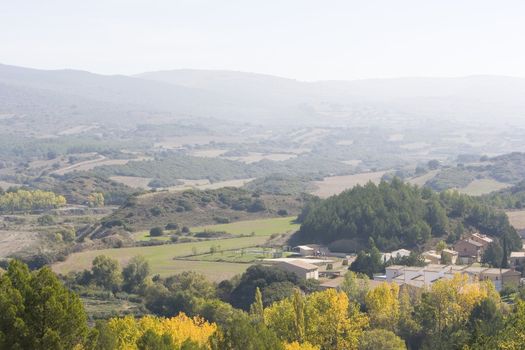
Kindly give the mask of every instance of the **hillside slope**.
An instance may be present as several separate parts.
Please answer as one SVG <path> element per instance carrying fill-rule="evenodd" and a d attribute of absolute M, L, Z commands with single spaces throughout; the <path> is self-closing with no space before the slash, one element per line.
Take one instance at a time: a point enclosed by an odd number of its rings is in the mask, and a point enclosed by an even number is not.
<path fill-rule="evenodd" d="M 391 183 L 382 182 L 378 185 L 371 183 L 364 186 L 357 186 L 340 194 L 306 207 L 300 217 L 302 224 L 300 230 L 294 238 L 294 242 L 303 243 L 317 242 L 331 245 L 333 250 L 357 251 L 369 245 L 369 240 L 373 239 L 378 248 L 386 250 L 421 247 L 433 237 L 446 240 L 452 244 L 470 229 L 505 239 L 511 248 L 517 249 L 521 248 L 521 241 L 514 228 L 512 228 L 505 213 L 493 209 L 475 198 L 453 192 L 444 192 L 438 194 L 429 190 L 402 183 L 399 179 L 394 179 Z"/>
<path fill-rule="evenodd" d="M 132 231 L 149 229 L 155 226 L 163 227 L 169 223 L 187 227 L 215 224 L 219 222 L 230 222 L 262 218 L 277 217 L 279 210 L 285 210 L 287 215 L 297 215 L 311 196 L 305 195 L 288 196 L 282 195 L 256 195 L 248 191 L 236 188 L 224 188 L 216 190 L 192 190 L 181 192 L 164 192 L 152 193 L 130 198 L 125 204 L 104 221 L 118 221 Z"/>
<path fill-rule="evenodd" d="M 204 118 L 211 117 L 236 121 L 293 123 L 300 119 L 303 124 L 366 122 L 366 125 L 397 124 L 401 121 L 442 120 L 449 119 L 500 123 L 504 121 L 522 122 L 525 102 L 521 97 L 525 92 L 525 79 L 496 76 L 475 76 L 460 78 L 413 78 L 306 82 L 266 75 L 231 71 L 179 70 L 141 73 L 135 76 L 103 75 L 73 70 L 42 70 L 0 65 L 0 115 L 28 118 L 37 123 L 78 122 L 95 121 L 129 126 L 150 121 L 165 122 L 182 117 Z"/>
<path fill-rule="evenodd" d="M 425 185 L 434 189 L 440 191 L 452 188 L 461 188 L 465 187 L 474 180 L 487 179 L 494 180 L 502 183 L 511 184 L 517 184 L 525 179 L 525 153 L 515 152 L 509 154 L 501 155 L 496 157 L 483 159 L 483 160 L 472 165 L 466 164 L 462 164 L 455 167 L 445 168 L 441 169 L 433 178 L 427 181 Z"/>
<path fill-rule="evenodd" d="M 220 112 L 228 101 L 209 92 L 121 75 L 109 76 L 74 70 L 42 70 L 0 65 L 0 76 L 1 106 L 0 113 L 27 115 L 31 117 L 42 116 L 43 113 L 52 114 L 58 120 L 70 118 L 78 122 L 95 121 L 106 123 L 144 122 L 157 113 L 173 114 L 172 117 L 195 115 L 205 116 L 213 111 Z"/>

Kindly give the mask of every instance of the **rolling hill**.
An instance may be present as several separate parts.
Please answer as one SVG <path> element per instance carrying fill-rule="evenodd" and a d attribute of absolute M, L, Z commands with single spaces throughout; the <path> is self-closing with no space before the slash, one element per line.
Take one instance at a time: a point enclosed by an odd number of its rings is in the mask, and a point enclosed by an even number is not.
<path fill-rule="evenodd" d="M 357 123 L 368 125 L 413 121 L 452 119 L 501 123 L 507 121 L 521 121 L 525 107 L 522 97 L 525 92 L 525 79 L 496 76 L 475 76 L 460 78 L 412 78 L 306 82 L 267 75 L 231 71 L 183 70 L 148 72 L 133 76 L 103 75 L 75 70 L 41 70 L 4 65 L 0 65 L 0 115 L 3 120 L 15 117 L 58 127 L 63 123 L 96 122 L 107 124 L 118 124 L 130 127 L 138 123 L 165 122 L 182 117 L 203 118 L 210 117 L 227 120 L 257 123 L 267 122 L 312 124 Z"/>
<path fill-rule="evenodd" d="M 440 191 L 452 188 L 461 189 L 466 187 L 474 181 L 487 180 L 497 181 L 497 183 L 510 185 L 522 182 L 525 178 L 525 153 L 514 152 L 511 153 L 484 159 L 480 162 L 476 162 L 472 164 L 460 164 L 454 167 L 447 167 L 440 170 L 437 174 L 427 181 L 425 185 L 434 189 Z"/>

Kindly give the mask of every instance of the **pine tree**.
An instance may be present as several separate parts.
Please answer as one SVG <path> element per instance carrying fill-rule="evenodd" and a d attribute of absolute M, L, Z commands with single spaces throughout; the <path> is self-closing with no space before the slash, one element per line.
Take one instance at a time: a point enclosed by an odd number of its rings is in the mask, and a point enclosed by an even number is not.
<path fill-rule="evenodd" d="M 82 304 L 79 298 L 64 287 L 53 272 L 47 267 L 31 273 L 26 265 L 15 260 L 10 263 L 8 270 L 0 279 L 0 349 L 72 349 L 81 345 L 85 342 L 88 330 L 87 325 L 87 318 Z"/>

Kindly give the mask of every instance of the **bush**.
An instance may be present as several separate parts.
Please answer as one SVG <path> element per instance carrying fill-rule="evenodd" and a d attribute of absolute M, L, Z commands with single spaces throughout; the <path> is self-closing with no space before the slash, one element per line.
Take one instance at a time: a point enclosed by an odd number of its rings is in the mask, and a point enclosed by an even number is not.
<path fill-rule="evenodd" d="M 42 215 L 44 216 L 40 216 L 37 220 L 38 224 L 42 226 L 46 226 L 53 225 L 55 222 L 53 216 L 49 215 Z"/>
<path fill-rule="evenodd" d="M 248 211 L 251 212 L 258 212 L 266 210 L 266 206 L 262 200 L 261 199 L 257 199 L 248 207 Z"/>
<path fill-rule="evenodd" d="M 103 226 L 107 228 L 111 228 L 117 226 L 123 226 L 123 222 L 121 220 L 115 219 L 117 220 L 111 220 L 103 223 Z"/>
<path fill-rule="evenodd" d="M 225 224 L 230 223 L 230 219 L 227 217 L 214 217 L 213 220 L 220 224 Z"/>
<path fill-rule="evenodd" d="M 360 339 L 359 344 L 359 350 L 374 350 L 378 349 L 391 350 L 405 350 L 406 346 L 403 340 L 394 333 L 390 331 L 381 329 L 373 329 L 363 333 Z"/>
<path fill-rule="evenodd" d="M 195 234 L 194 236 L 198 238 L 217 238 L 231 236 L 231 235 L 223 231 L 205 231 L 196 233 Z"/>
<path fill-rule="evenodd" d="M 155 237 L 162 236 L 164 233 L 162 228 L 160 227 L 155 227 L 150 230 L 150 235 L 151 237 Z"/>
<path fill-rule="evenodd" d="M 70 227 L 62 229 L 58 232 L 60 235 L 63 241 L 67 242 L 71 242 L 75 240 L 76 238 L 76 233 L 74 229 L 75 228 Z"/>
<path fill-rule="evenodd" d="M 154 207 L 150 209 L 150 213 L 154 216 L 158 216 L 161 215 L 162 212 L 160 208 L 158 207 Z"/>
<path fill-rule="evenodd" d="M 176 223 L 168 223 L 165 227 L 166 230 L 177 230 L 179 227 L 180 226 Z"/>
<path fill-rule="evenodd" d="M 277 214 L 281 216 L 286 216 L 288 215 L 288 211 L 284 209 L 279 209 L 281 210 L 278 210 Z"/>

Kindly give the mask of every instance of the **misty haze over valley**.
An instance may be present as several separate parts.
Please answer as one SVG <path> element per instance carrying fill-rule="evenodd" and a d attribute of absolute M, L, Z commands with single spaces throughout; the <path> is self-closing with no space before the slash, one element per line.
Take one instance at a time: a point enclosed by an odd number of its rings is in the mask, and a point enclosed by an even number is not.
<path fill-rule="evenodd" d="M 439 1 L 307 1 L 112 0 L 83 2 L 26 0 L 0 3 L 0 293 L 0 350 L 125 350 L 496 350 L 525 349 L 525 45 L 525 2 L 513 0 L 500 4 L 489 0 Z"/>

